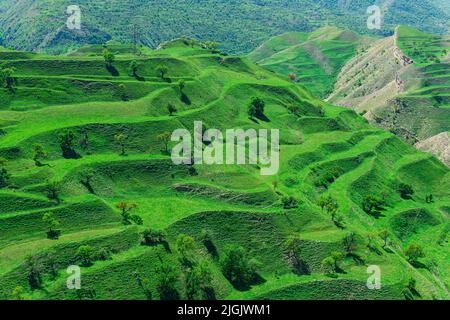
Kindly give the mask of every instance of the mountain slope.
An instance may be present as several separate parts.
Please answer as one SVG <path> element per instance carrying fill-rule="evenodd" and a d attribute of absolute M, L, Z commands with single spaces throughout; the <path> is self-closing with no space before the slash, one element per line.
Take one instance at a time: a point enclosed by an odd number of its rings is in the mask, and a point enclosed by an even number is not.
<path fill-rule="evenodd" d="M 329 96 L 328 101 L 338 105 L 350 107 L 360 112 L 366 113 L 366 118 L 382 127 L 392 131 L 414 144 L 420 141 L 450 130 L 449 79 L 450 72 L 449 55 L 450 42 L 448 36 L 440 36 L 423 33 L 408 27 L 400 26 L 394 36 L 379 40 L 365 52 L 355 57 L 342 69 L 335 86 L 333 93 Z"/>
<path fill-rule="evenodd" d="M 272 38 L 253 51 L 249 56 L 250 59 L 258 64 L 287 77 L 290 73 L 297 76 L 296 80 L 306 86 L 315 94 L 323 97 L 328 96 L 332 89 L 338 74 L 347 61 L 357 53 L 357 51 L 372 41 L 370 38 L 361 36 L 355 33 L 334 27 L 324 27 L 310 33 L 287 33 L 283 35 Z"/>
<path fill-rule="evenodd" d="M 16 67 L 14 91 L 1 88 L 0 129 L 0 157 L 7 159 L 1 164 L 10 176 L 0 191 L 0 298 L 17 298 L 18 292 L 24 297 L 36 299 L 141 299 L 188 298 L 186 257 L 196 257 L 188 263 L 205 262 L 210 271 L 209 298 L 249 299 L 253 298 L 296 299 L 448 299 L 448 285 L 450 280 L 448 230 L 450 170 L 428 154 L 419 152 L 391 134 L 373 127 L 351 110 L 330 105 L 316 98 L 304 87 L 253 64 L 246 58 L 219 55 L 186 39 L 167 43 L 160 49 L 135 56 L 124 48 L 111 65 L 106 66 L 98 47 L 86 47 L 70 56 L 52 56 L 10 51 L 0 52 L 3 65 Z M 276 176 L 261 176 L 257 165 L 213 165 L 175 166 L 166 152 L 161 135 L 179 128 L 193 129 L 193 123 L 200 120 L 209 128 L 280 129 L 281 146 L 280 171 Z M 230 283 L 222 271 L 220 262 L 231 245 L 242 247 L 249 257 L 261 261 L 257 275 L 245 286 Z M 65 269 L 72 264 L 82 264 L 82 290 L 67 290 Z M 378 265 L 382 272 L 382 290 L 367 290 L 367 265 Z M 253 96 L 265 100 L 264 119 L 249 119 L 247 108 Z M 144 220 L 142 225 L 125 220 L 116 205 L 122 201 L 138 204 L 131 212 Z M 321 262 L 335 251 L 346 252 L 331 276 L 324 273 Z M 49 211 L 58 221 L 61 234 L 58 240 L 47 238 L 48 225 L 43 217 Z M 403 251 L 411 244 L 421 244 L 426 257 L 410 262 Z M 149 228 L 164 231 L 163 239 L 142 245 L 142 232 Z M 368 196 L 382 197 L 385 203 L 379 212 L 365 213 Z M 320 208 L 318 200 L 329 194 L 338 204 L 336 215 Z M 70 145 L 79 156 L 68 159 L 62 153 L 68 145 L 60 138 L 69 130 L 75 135 Z M 160 285 L 161 275 L 174 274 L 174 287 L 169 298 Z M 411 198 L 401 197 L 399 187 L 404 182 L 415 190 Z M 194 237 L 193 247 L 180 245 L 181 233 Z M 389 230 L 389 241 L 385 246 L 377 232 Z M 46 152 L 36 159 L 35 144 L 41 144 Z M 405 290 L 411 277 L 416 280 L 414 292 Z M 134 59 L 138 63 L 134 75 L 129 66 Z M 86 264 L 86 246 L 94 251 Z M 157 68 L 167 66 L 167 73 L 162 77 Z M 169 116 L 168 103 L 178 110 Z M 121 134 L 127 137 L 121 152 Z M 434 201 L 425 201 L 430 193 Z"/>
<path fill-rule="evenodd" d="M 281 0 L 269 1 L 263 0 L 241 1 L 201 0 L 180 1 L 128 0 L 82 0 L 77 2 L 82 12 L 82 30 L 70 30 L 65 27 L 67 17 L 66 8 L 74 3 L 67 0 L 22 0 L 18 1 L 4 0 L 0 2 L 0 38 L 5 46 L 28 50 L 49 50 L 53 52 L 63 52 L 87 43 L 102 43 L 110 39 L 131 42 L 133 38 L 133 24 L 137 25 L 141 35 L 140 39 L 144 45 L 155 47 L 161 42 L 179 37 L 183 34 L 205 40 L 219 41 L 227 52 L 236 53 L 248 53 L 270 37 L 291 31 L 310 31 L 328 24 L 338 25 L 362 33 L 373 32 L 367 29 L 367 8 L 375 3 L 371 0 L 352 1 L 332 0 Z M 385 10 L 383 27 L 377 34 L 390 34 L 396 24 L 407 24 L 421 28 L 425 31 L 444 34 L 448 29 L 449 16 L 429 0 L 414 2 L 407 0 L 381 0 L 377 2 Z"/>
<path fill-rule="evenodd" d="M 420 142 L 415 145 L 418 149 L 424 151 L 429 152 L 436 155 L 442 162 L 446 164 L 450 167 L 450 137 L 447 131 L 437 135 Z"/>

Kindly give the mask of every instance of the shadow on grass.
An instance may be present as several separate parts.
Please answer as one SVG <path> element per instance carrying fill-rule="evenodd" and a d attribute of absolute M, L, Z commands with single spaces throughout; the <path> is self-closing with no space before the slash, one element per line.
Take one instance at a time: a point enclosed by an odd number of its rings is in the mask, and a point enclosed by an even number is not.
<path fill-rule="evenodd" d="M 380 251 L 377 247 L 376 247 L 372 245 L 367 245 L 367 248 L 371 251 L 378 255 L 382 255 L 381 249 Z"/>
<path fill-rule="evenodd" d="M 353 253 L 349 254 L 347 256 L 352 258 L 354 262 L 358 265 L 364 265 L 365 262 L 363 258 L 357 254 Z"/>
<path fill-rule="evenodd" d="M 217 258 L 218 257 L 218 253 L 217 249 L 215 245 L 212 241 L 206 240 L 202 242 L 204 243 L 204 245 L 208 252 L 213 258 Z"/>
<path fill-rule="evenodd" d="M 426 265 L 418 261 L 409 261 L 411 265 L 415 268 L 420 269 L 428 269 Z"/>
<path fill-rule="evenodd" d="M 178 292 L 179 291 L 168 289 L 164 290 L 160 293 L 160 299 L 163 300 L 180 300 L 180 296 Z"/>
<path fill-rule="evenodd" d="M 393 254 L 394 252 L 391 248 L 387 247 L 383 247 L 384 251 L 387 253 Z"/>
<path fill-rule="evenodd" d="M 250 116 L 249 115 L 249 119 L 254 122 L 254 123 L 259 124 L 259 121 L 258 120 L 265 122 L 271 122 L 269 118 L 263 114 L 258 114 L 260 115 Z"/>
<path fill-rule="evenodd" d="M 136 74 L 134 74 L 135 79 L 138 81 L 144 82 L 147 80 L 145 78 Z"/>
<path fill-rule="evenodd" d="M 107 65 L 106 68 L 109 73 L 113 76 L 115 77 L 119 76 L 119 72 L 118 71 L 115 67 L 111 65 Z"/>
<path fill-rule="evenodd" d="M 265 283 L 266 281 L 263 277 L 258 274 L 255 274 L 253 277 L 252 281 L 251 281 L 247 283 L 235 281 L 230 281 L 232 280 L 228 279 L 234 288 L 239 291 L 247 291 L 251 289 L 251 286 L 255 285 L 259 285 Z"/>
<path fill-rule="evenodd" d="M 266 115 L 262 114 L 258 114 L 256 117 L 260 120 L 264 122 L 270 122 L 270 120 Z"/>
<path fill-rule="evenodd" d="M 182 93 L 180 97 L 180 99 L 183 103 L 187 105 L 191 105 L 192 103 L 188 96 L 184 93 Z"/>
<path fill-rule="evenodd" d="M 340 267 L 336 267 L 336 273 L 341 274 L 347 274 L 347 272 Z"/>

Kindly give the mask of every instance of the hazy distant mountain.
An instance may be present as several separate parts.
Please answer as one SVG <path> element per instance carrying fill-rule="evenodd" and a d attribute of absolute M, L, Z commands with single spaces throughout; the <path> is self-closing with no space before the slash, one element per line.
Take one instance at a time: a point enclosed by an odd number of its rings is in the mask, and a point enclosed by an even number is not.
<path fill-rule="evenodd" d="M 356 1 L 342 0 L 253 0 L 246 1 L 200 0 L 82 0 L 76 1 L 82 12 L 82 30 L 70 30 L 66 27 L 67 13 L 67 6 L 74 3 L 67 0 L 1 0 L 0 5 L 0 43 L 16 49 L 62 51 L 87 43 L 102 43 L 111 38 L 122 41 L 131 41 L 133 25 L 137 24 L 142 44 L 154 47 L 164 40 L 172 39 L 184 34 L 206 40 L 219 41 L 225 50 L 235 53 L 249 52 L 270 37 L 291 31 L 311 31 L 328 24 L 333 24 L 363 33 L 374 33 L 367 26 L 367 8 L 374 4 L 374 0 L 360 0 Z M 449 6 L 444 1 L 434 0 L 413 1 L 407 0 L 381 0 L 376 2 L 385 10 L 384 23 L 381 30 L 375 30 L 382 35 L 392 33 L 394 25 L 405 24 L 418 27 L 424 31 L 436 33 L 445 33 L 449 26 L 449 13 L 441 8 Z"/>

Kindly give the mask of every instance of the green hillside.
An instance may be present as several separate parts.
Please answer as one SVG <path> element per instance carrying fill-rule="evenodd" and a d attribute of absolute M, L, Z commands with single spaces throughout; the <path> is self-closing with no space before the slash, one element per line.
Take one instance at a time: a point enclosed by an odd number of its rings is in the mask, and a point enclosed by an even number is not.
<path fill-rule="evenodd" d="M 52 52 L 65 52 L 83 44 L 102 43 L 113 38 L 122 42 L 131 42 L 133 38 L 133 25 L 137 26 L 142 44 L 155 48 L 159 43 L 176 38 L 183 34 L 204 40 L 212 40 L 219 41 L 225 50 L 236 54 L 249 53 L 263 42 L 274 36 L 293 31 L 309 32 L 323 26 L 330 24 L 358 32 L 384 35 L 391 34 L 397 24 L 407 24 L 432 33 L 446 33 L 449 27 L 449 12 L 441 9 L 442 4 L 432 0 L 415 1 L 403 0 L 362 0 L 354 1 L 332 0 L 262 0 L 240 1 L 204 0 L 162 0 L 158 1 L 144 0 L 80 0 L 75 3 L 68 0 L 21 0 L 1 0 L 0 5 L 0 44 L 22 50 L 33 50 Z M 375 4 L 383 10 L 384 17 L 381 30 L 368 30 L 367 25 L 367 8 Z M 69 5 L 78 5 L 81 10 L 82 30 L 69 30 L 66 26 L 67 15 L 66 10 Z"/>
<path fill-rule="evenodd" d="M 263 44 L 250 54 L 249 58 L 258 64 L 287 77 L 290 73 L 296 75 L 295 81 L 300 82 L 318 96 L 325 97 L 329 95 L 332 90 L 337 76 L 346 62 L 354 56 L 358 50 L 363 50 L 364 46 L 371 42 L 370 38 L 361 36 L 349 31 L 333 27 L 324 27 L 310 33 L 298 33 L 300 32 L 287 33 L 273 38 Z"/>
<path fill-rule="evenodd" d="M 313 96 L 305 87 L 254 64 L 248 58 L 215 53 L 187 39 L 166 43 L 161 49 L 134 56 L 130 47 L 109 43 L 110 51 L 119 53 L 109 66 L 100 54 L 103 48 L 86 46 L 70 55 L 54 56 L 2 50 L 0 56 L 2 70 L 12 70 L 12 75 L 1 78 L 9 87 L 0 88 L 0 299 L 316 299 L 448 299 L 450 280 L 448 231 L 450 208 L 450 170 L 432 156 L 417 151 L 392 134 L 373 127 L 352 110 L 332 106 Z M 193 129 L 193 123 L 202 120 L 206 128 L 280 129 L 281 165 L 277 176 L 262 176 L 257 165 L 175 165 L 165 151 L 163 135 L 179 128 Z M 82 266 L 82 290 L 68 290 L 66 267 L 73 264 Z M 380 266 L 382 287 L 379 291 L 366 288 L 368 265 Z M 265 101 L 264 117 L 249 119 L 247 107 L 254 96 Z M 170 116 L 168 103 L 177 110 Z"/>

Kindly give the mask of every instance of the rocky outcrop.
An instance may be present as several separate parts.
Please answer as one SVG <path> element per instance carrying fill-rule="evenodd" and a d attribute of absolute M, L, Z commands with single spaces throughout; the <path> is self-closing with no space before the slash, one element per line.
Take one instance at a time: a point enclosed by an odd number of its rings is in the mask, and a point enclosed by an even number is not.
<path fill-rule="evenodd" d="M 415 145 L 417 149 L 434 154 L 437 157 L 445 164 L 450 167 L 450 137 L 448 132 L 444 132 L 423 141 L 419 142 Z"/>

